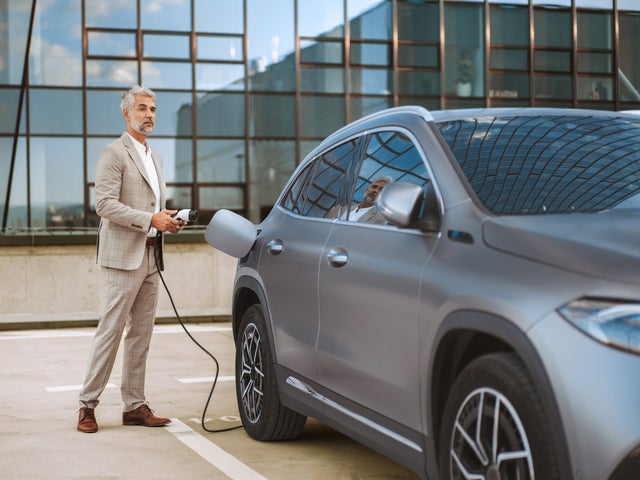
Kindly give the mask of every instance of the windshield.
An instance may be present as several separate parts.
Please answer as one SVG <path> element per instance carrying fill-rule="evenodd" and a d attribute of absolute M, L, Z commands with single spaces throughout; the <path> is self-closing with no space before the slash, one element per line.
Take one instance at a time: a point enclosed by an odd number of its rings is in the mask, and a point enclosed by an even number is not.
<path fill-rule="evenodd" d="M 495 214 L 547 214 L 597 212 L 613 209 L 640 208 L 640 120 L 596 115 L 574 115 L 504 116 L 473 118 L 439 123 L 438 127 L 452 151 L 472 189 L 485 207 Z"/>

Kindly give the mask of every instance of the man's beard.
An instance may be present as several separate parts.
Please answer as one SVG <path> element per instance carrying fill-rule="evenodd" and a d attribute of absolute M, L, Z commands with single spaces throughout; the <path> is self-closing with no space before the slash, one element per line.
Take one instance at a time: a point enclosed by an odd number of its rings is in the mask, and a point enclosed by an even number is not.
<path fill-rule="evenodd" d="M 154 128 L 154 125 L 150 126 L 146 126 L 144 122 L 137 122 L 136 120 L 132 119 L 131 118 L 130 124 L 132 129 L 137 132 L 144 135 L 148 135 L 151 134 Z"/>

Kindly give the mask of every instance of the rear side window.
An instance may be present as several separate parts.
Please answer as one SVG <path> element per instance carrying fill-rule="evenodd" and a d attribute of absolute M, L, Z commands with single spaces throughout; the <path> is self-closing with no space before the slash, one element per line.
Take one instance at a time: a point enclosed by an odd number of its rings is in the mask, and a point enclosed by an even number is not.
<path fill-rule="evenodd" d="M 351 140 L 319 156 L 304 169 L 300 173 L 284 195 L 281 205 L 286 209 L 297 214 L 310 217 L 327 217 L 332 218 L 336 216 L 341 200 L 344 196 L 347 174 L 354 159 L 356 151 L 357 140 Z"/>
<path fill-rule="evenodd" d="M 563 116 L 541 115 L 540 116 L 490 117 L 443 122 L 438 127 L 452 151 L 473 191 L 488 210 L 496 214 L 538 214 L 594 212 L 617 208 L 638 208 L 640 193 L 640 121 L 612 117 L 567 115 Z"/>

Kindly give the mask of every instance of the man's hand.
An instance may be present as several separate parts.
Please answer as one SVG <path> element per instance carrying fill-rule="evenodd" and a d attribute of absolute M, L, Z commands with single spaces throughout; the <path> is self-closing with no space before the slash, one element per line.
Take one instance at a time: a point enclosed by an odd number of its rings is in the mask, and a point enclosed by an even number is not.
<path fill-rule="evenodd" d="M 158 231 L 163 232 L 177 233 L 183 229 L 183 222 L 170 216 L 178 212 L 175 210 L 163 210 L 152 215 L 151 226 L 157 229 Z"/>

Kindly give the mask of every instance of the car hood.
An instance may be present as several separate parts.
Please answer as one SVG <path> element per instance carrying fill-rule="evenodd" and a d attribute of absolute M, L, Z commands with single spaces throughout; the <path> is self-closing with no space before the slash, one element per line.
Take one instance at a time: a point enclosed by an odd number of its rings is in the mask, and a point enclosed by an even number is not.
<path fill-rule="evenodd" d="M 483 239 L 489 247 L 530 259 L 594 277 L 639 284 L 640 280 L 640 210 L 620 210 L 600 213 L 584 214 L 491 217 L 483 223 Z"/>

